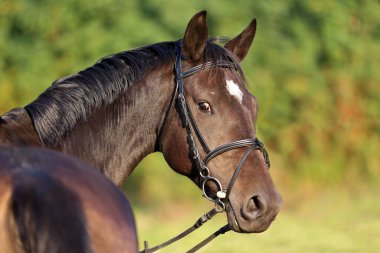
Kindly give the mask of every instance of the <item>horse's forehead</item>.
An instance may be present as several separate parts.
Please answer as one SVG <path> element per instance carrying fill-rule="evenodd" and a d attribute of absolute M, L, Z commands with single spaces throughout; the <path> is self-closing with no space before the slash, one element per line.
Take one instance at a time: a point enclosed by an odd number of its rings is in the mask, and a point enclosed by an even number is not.
<path fill-rule="evenodd" d="M 256 108 L 256 102 L 254 97 L 250 94 L 245 85 L 245 79 L 236 72 L 228 71 L 230 72 L 225 72 L 224 79 L 224 84 L 223 84 L 226 95 L 231 97 L 232 99 L 236 101 L 234 109 L 237 110 L 240 108 L 241 112 L 239 115 L 245 118 L 250 122 L 254 121 L 256 113 L 257 113 Z"/>
<path fill-rule="evenodd" d="M 246 95 L 248 91 L 245 87 L 244 80 L 239 74 L 232 70 L 228 69 L 216 69 L 206 72 L 200 72 L 198 76 L 198 80 L 199 86 L 193 87 L 198 92 L 203 91 L 203 92 L 207 91 L 212 95 L 216 95 L 219 97 L 224 97 L 228 96 L 235 100 L 240 104 L 243 105 L 243 100 Z"/>
<path fill-rule="evenodd" d="M 229 94 L 233 97 L 241 104 L 242 104 L 243 100 L 243 92 L 239 86 L 234 80 L 230 79 L 227 78 L 225 81 L 227 90 Z"/>

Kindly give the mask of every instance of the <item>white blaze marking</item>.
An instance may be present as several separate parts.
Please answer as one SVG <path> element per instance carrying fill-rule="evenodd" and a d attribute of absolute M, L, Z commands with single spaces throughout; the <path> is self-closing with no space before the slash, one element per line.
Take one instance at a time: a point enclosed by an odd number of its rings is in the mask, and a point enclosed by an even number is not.
<path fill-rule="evenodd" d="M 226 83 L 227 84 L 226 86 L 229 93 L 233 96 L 242 104 L 243 94 L 238 85 L 232 80 L 227 80 Z"/>

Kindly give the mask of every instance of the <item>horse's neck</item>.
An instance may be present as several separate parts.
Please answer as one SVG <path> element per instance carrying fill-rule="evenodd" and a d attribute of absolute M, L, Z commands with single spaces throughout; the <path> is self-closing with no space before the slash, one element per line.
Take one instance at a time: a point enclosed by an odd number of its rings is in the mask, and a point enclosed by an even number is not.
<path fill-rule="evenodd" d="M 12 110 L 1 116 L 0 121 L 0 145 L 7 146 L 42 146 L 39 138 L 37 133 L 34 128 L 32 121 L 25 109 L 17 108 Z"/>
<path fill-rule="evenodd" d="M 154 152 L 157 136 L 167 108 L 174 86 L 171 79 L 168 76 L 165 78 L 161 75 L 156 78 L 151 77 L 134 84 L 122 95 L 110 105 L 95 111 L 87 117 L 86 122 L 81 122 L 77 123 L 72 132 L 63 139 L 59 147 L 63 152 L 71 154 L 89 162 L 101 171 L 114 182 L 119 185 L 126 179 L 141 160 L 147 155 Z"/>

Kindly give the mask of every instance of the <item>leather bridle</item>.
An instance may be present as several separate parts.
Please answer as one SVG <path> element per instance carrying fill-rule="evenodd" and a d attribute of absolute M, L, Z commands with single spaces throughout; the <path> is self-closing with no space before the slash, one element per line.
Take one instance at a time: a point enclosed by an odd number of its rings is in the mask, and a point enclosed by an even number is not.
<path fill-rule="evenodd" d="M 213 149 L 210 149 L 196 123 L 186 99 L 183 80 L 186 78 L 196 74 L 201 71 L 216 67 L 233 69 L 237 70 L 237 66 L 231 61 L 208 62 L 200 64 L 185 71 L 182 70 L 182 62 L 181 41 L 176 43 L 176 59 L 175 63 L 176 85 L 174 93 L 159 133 L 158 138 L 159 145 L 161 146 L 161 137 L 166 127 L 168 116 L 175 102 L 177 103 L 178 112 L 182 123 L 183 128 L 185 128 L 187 135 L 187 142 L 189 146 L 189 154 L 195 167 L 198 170 L 200 187 L 205 197 L 216 204 L 215 208 L 208 212 L 197 221 L 194 226 L 167 242 L 149 249 L 146 243 L 144 252 L 153 252 L 176 241 L 190 233 L 210 219 L 218 213 L 225 211 L 226 205 L 229 199 L 230 194 L 245 161 L 251 152 L 255 150 L 260 150 L 269 169 L 270 163 L 268 153 L 262 143 L 256 138 L 251 138 L 234 141 L 217 147 Z M 224 153 L 239 148 L 245 148 L 247 149 L 238 163 L 233 175 L 226 189 L 223 189 L 222 185 L 218 179 L 212 176 L 207 166 L 212 159 Z M 193 252 L 206 244 L 218 235 L 226 232 L 231 229 L 228 224 L 215 233 L 213 238 L 208 238 L 187 252 Z M 205 189 L 208 182 L 213 183 L 217 186 L 216 196 L 210 196 Z M 202 159 L 194 137 L 195 135 L 207 155 Z"/>

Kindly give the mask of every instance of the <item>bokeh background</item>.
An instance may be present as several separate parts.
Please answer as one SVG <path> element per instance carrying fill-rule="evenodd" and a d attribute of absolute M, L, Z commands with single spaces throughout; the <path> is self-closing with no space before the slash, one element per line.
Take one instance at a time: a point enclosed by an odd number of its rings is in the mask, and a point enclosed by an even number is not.
<path fill-rule="evenodd" d="M 208 21 L 211 36 L 235 36 L 256 16 L 258 28 L 253 47 L 242 65 L 250 83 L 250 90 L 259 100 L 261 109 L 258 121 L 258 134 L 268 148 L 272 162 L 271 173 L 284 199 L 284 207 L 268 231 L 261 234 L 225 234 L 211 243 L 201 252 L 380 252 L 380 124 L 380 41 L 380 2 L 376 0 L 315 1 L 299 0 L 251 0 L 215 1 L 95 0 L 0 0 L 0 113 L 25 105 L 33 100 L 55 80 L 88 67 L 104 56 L 135 47 L 181 38 L 191 16 L 202 9 L 208 10 Z M 197 218 L 211 207 L 201 196 L 200 190 L 188 180 L 172 172 L 159 154 L 152 154 L 141 163 L 124 186 L 134 208 L 141 246 L 144 239 L 153 245 L 167 239 L 193 224 Z M 162 252 L 183 252 L 226 222 L 223 214 L 183 241 L 175 244 Z"/>

